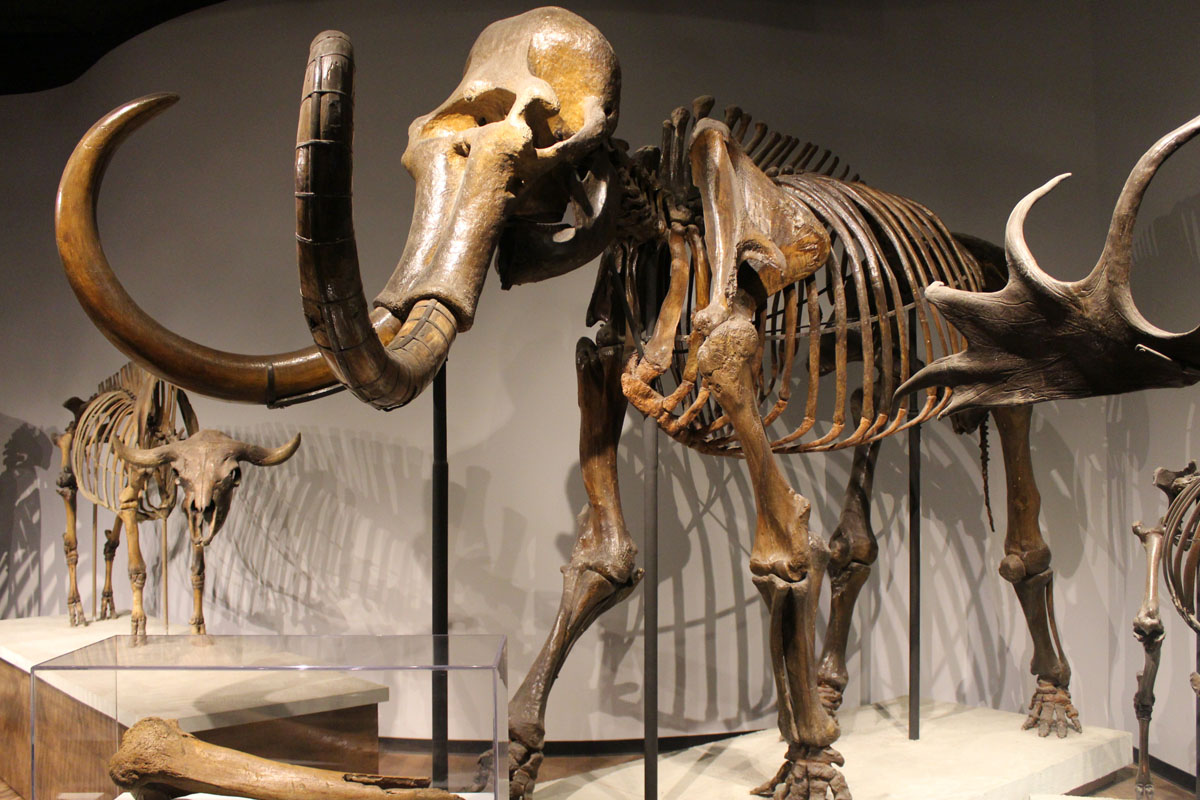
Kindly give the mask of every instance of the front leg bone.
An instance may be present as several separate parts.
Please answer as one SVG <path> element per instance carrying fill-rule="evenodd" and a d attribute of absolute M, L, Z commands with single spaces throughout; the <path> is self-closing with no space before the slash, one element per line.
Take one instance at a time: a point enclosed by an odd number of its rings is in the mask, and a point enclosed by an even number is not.
<path fill-rule="evenodd" d="M 778 725 L 788 747 L 787 762 L 772 781 L 756 790 L 774 797 L 823 800 L 830 789 L 837 800 L 849 800 L 849 792 L 834 765 L 841 762 L 829 748 L 839 735 L 838 723 L 823 707 L 818 689 L 815 643 L 815 621 L 821 586 L 830 560 L 829 546 L 809 529 L 810 503 L 791 488 L 772 453 L 758 408 L 750 364 L 757 351 L 757 332 L 751 321 L 753 306 L 748 297 L 739 292 L 728 320 L 717 326 L 699 350 L 699 370 L 734 427 L 746 459 L 756 500 L 757 518 L 750 565 L 754 583 L 768 605 L 771 658 L 778 695 Z"/>
<path fill-rule="evenodd" d="M 273 761 L 204 742 L 182 731 L 176 721 L 151 717 L 140 720 L 124 734 L 120 747 L 109 763 L 109 775 L 118 786 L 134 795 L 136 800 L 161 800 L 198 792 L 232 795 L 258 800 L 462 800 L 458 795 L 434 788 L 406 788 L 411 779 L 361 775 L 303 767 Z"/>
<path fill-rule="evenodd" d="M 1144 648 L 1144 668 L 1137 676 L 1137 688 L 1134 698 L 1134 707 L 1139 729 L 1139 755 L 1135 791 L 1138 800 L 1150 800 L 1154 795 L 1149 762 L 1149 727 L 1155 701 L 1153 690 L 1160 660 L 1164 630 L 1159 611 L 1158 581 L 1161 562 L 1164 531 L 1161 527 L 1147 529 L 1136 523 L 1132 529 L 1141 541 L 1146 551 L 1147 565 L 1146 585 L 1143 600 L 1133 623 L 1134 636 Z"/>
<path fill-rule="evenodd" d="M 621 352 L 615 347 L 600 348 L 585 338 L 577 344 L 576 357 L 580 413 L 580 464 L 589 504 L 578 517 L 578 534 L 570 562 L 563 567 L 563 592 L 555 622 L 542 648 L 509 705 L 510 748 L 509 752 L 510 798 L 523 798 L 532 793 L 542 758 L 545 713 L 551 688 L 572 646 L 597 617 L 630 594 L 644 574 L 635 567 L 636 547 L 626 528 L 619 495 L 616 450 L 627 405 L 620 386 Z M 605 331 L 598 338 L 605 341 Z"/>

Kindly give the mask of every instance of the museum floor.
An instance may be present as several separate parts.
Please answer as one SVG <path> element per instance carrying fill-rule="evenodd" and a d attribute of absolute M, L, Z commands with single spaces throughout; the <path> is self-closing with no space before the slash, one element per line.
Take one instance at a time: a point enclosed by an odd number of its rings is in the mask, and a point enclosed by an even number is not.
<path fill-rule="evenodd" d="M 602 756 L 590 757 L 570 756 L 546 757 L 541 772 L 544 779 L 565 777 L 638 758 L 634 755 L 624 756 Z M 1135 768 L 1130 766 L 1119 771 L 1115 777 L 1115 781 L 1084 796 L 1134 799 Z M 1156 800 L 1192 800 L 1192 793 L 1158 776 L 1154 776 Z M 0 800 L 22 800 L 20 796 L 0 781 Z"/>

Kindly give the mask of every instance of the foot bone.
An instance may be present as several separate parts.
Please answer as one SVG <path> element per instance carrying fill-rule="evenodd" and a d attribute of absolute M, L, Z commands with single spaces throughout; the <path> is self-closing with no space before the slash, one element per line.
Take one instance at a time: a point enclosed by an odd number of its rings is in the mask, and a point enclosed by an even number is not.
<path fill-rule="evenodd" d="M 1059 738 L 1066 738 L 1070 729 L 1082 734 L 1078 711 L 1073 706 L 1069 690 L 1055 685 L 1047 681 L 1039 680 L 1029 706 L 1030 712 L 1021 729 L 1026 730 L 1036 727 L 1039 737 L 1047 737 L 1053 728 Z"/>
<path fill-rule="evenodd" d="M 831 747 L 811 748 L 800 745 L 792 745 L 789 749 L 787 759 L 772 779 L 752 790 L 751 794 L 781 800 L 852 800 L 845 777 L 837 768 L 844 764 L 844 757 Z"/>

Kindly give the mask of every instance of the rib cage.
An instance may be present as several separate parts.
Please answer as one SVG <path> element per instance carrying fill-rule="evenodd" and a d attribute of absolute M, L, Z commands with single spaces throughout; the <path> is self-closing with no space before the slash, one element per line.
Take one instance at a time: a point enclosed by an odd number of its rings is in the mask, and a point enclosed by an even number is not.
<path fill-rule="evenodd" d="M 75 421 L 69 460 L 78 491 L 91 502 L 115 513 L 120 509 L 120 492 L 128 483 L 127 468 L 117 456 L 112 444 L 115 439 L 131 447 L 146 447 L 165 443 L 164 431 L 175 434 L 178 389 L 154 377 L 134 364 L 127 364 L 118 372 L 101 383 L 96 394 L 86 402 Z M 160 519 L 169 514 L 174 504 L 176 493 L 174 483 L 168 479 L 162 486 L 157 470 L 148 482 L 148 490 L 140 494 L 137 520 Z M 138 400 L 141 391 L 152 392 L 146 432 L 139 431 Z"/>
<path fill-rule="evenodd" d="M 939 387 L 926 390 L 917 410 L 908 396 L 892 406 L 893 391 L 923 364 L 963 348 L 963 338 L 924 300 L 924 289 L 935 280 L 974 291 L 982 289 L 981 268 L 931 211 L 916 202 L 845 178 L 850 168 L 843 165 L 837 178 L 839 159 L 809 143 L 788 161 L 797 139 L 767 133 L 761 122 L 746 142 L 749 118 L 734 107 L 726 111 L 726 123 L 751 157 L 788 194 L 824 222 L 834 246 L 824 269 L 772 296 L 756 315 L 760 349 L 755 376 L 763 418 L 774 452 L 791 453 L 840 449 L 884 438 L 933 417 L 949 403 L 950 391 Z M 669 287 L 672 257 L 686 260 L 689 274 L 686 301 L 678 322 L 672 364 L 654 388 L 662 404 L 655 416 L 664 432 L 693 449 L 713 454 L 740 455 L 740 443 L 696 371 L 696 355 L 701 339 L 691 329 L 692 313 L 707 304 L 709 277 L 698 213 L 696 225 L 673 227 L 662 240 L 614 248 L 608 255 L 608 267 L 622 277 L 631 314 L 649 329 Z M 676 165 L 666 183 L 677 195 L 691 188 L 679 150 L 686 141 L 687 114 L 677 111 L 664 134 L 663 163 Z M 793 383 L 804 382 L 802 410 L 791 404 Z M 862 411 L 854 414 L 852 396 L 855 388 L 862 387 Z M 697 117 L 708 113 L 704 103 L 696 101 Z M 823 153 L 809 171 L 805 171 L 818 151 Z"/>
<path fill-rule="evenodd" d="M 1200 621 L 1197 617 L 1197 572 L 1200 567 L 1200 544 L 1197 540 L 1197 534 L 1200 528 L 1200 478 L 1193 474 L 1185 477 L 1186 486 L 1171 501 L 1163 525 L 1163 561 L 1166 567 L 1164 571 L 1169 594 L 1177 610 L 1191 628 L 1200 634 Z"/>

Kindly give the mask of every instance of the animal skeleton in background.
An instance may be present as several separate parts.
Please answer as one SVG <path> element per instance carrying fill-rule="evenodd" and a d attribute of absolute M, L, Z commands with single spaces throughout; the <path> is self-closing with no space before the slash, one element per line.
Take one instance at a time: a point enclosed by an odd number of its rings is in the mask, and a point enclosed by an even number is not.
<path fill-rule="evenodd" d="M 1167 495 L 1169 510 L 1156 527 L 1146 528 L 1137 522 L 1132 529 L 1147 550 L 1147 574 L 1145 594 L 1133 624 L 1135 636 L 1145 649 L 1144 670 L 1138 674 L 1138 685 L 1134 700 L 1135 713 L 1139 724 L 1139 767 L 1135 788 L 1138 800 L 1149 800 L 1154 794 L 1150 775 L 1149 726 L 1155 700 L 1153 690 L 1160 661 L 1164 630 L 1159 611 L 1158 576 L 1165 560 L 1168 593 L 1179 614 L 1196 633 L 1200 634 L 1200 621 L 1197 617 L 1197 571 L 1200 566 L 1200 542 L 1196 541 L 1200 523 L 1197 502 L 1200 497 L 1200 481 L 1194 461 L 1182 470 L 1175 472 L 1160 467 L 1154 474 L 1154 485 Z M 1190 685 L 1200 696 L 1200 675 L 1193 671 Z"/>
<path fill-rule="evenodd" d="M 300 444 L 300 434 L 274 451 L 235 440 L 216 430 L 201 430 L 185 393 L 131 363 L 100 385 L 98 392 L 86 401 L 73 397 L 64 404 L 75 418 L 56 442 L 62 453 L 62 471 L 57 483 L 66 506 L 67 523 L 64 538 L 69 573 L 68 610 L 72 626 L 84 622 L 77 585 L 76 493 L 117 514 L 111 530 L 106 531 L 105 580 L 99 619 L 115 617 L 112 589 L 112 563 L 123 527 L 128 533 L 130 581 L 133 589 L 132 633 L 145 634 L 143 602 L 146 568 L 140 545 L 137 523 L 151 519 L 165 519 L 175 507 L 178 487 L 182 487 L 192 549 L 193 614 L 190 623 L 193 633 L 205 633 L 202 599 L 205 579 L 204 550 L 223 524 L 240 477 L 239 460 L 266 467 L 288 460 Z M 187 436 L 176 429 L 176 414 L 182 418 Z"/>
<path fill-rule="evenodd" d="M 475 41 L 460 85 L 439 108 L 413 121 L 403 162 L 418 183 L 414 219 L 400 263 L 369 313 L 359 275 L 351 209 L 352 50 L 344 34 L 326 31 L 313 42 L 305 80 L 296 148 L 297 238 L 304 312 L 316 346 L 262 358 L 214 351 L 166 330 L 134 305 L 104 259 L 94 221 L 100 168 L 128 132 L 174 101 L 173 95 L 149 96 L 111 112 L 84 137 L 63 174 L 58 213 L 59 252 L 82 305 L 116 345 L 166 379 L 212 396 L 275 405 L 308 400 L 344 386 L 373 406 L 390 410 L 415 398 L 439 369 L 457 333 L 469 329 L 492 257 L 505 287 L 561 275 L 603 256 L 587 319 L 601 329 L 577 344 L 581 464 L 587 496 L 555 626 L 509 707 L 511 795 L 531 793 L 541 759 L 547 695 L 572 645 L 595 618 L 630 593 L 641 577 L 617 492 L 616 449 L 628 401 L 671 436 L 696 450 L 746 459 L 759 512 L 750 568 L 767 605 L 781 731 L 788 743 L 787 761 L 758 793 L 780 797 L 849 798 L 836 750 L 836 714 L 847 679 L 845 658 L 851 611 L 878 551 L 869 520 L 869 494 L 880 440 L 945 410 L 951 394 L 930 388 L 919 408 L 891 396 L 917 365 L 958 349 L 958 336 L 924 302 L 923 291 L 935 278 L 974 290 L 983 288 L 982 259 L 995 261 L 996 247 L 950 236 L 934 214 L 912 201 L 839 177 L 816 148 L 772 132 L 732 107 L 721 122 L 710 118 L 711 98 L 676 112 L 664 128 L 662 146 L 630 153 L 612 134 L 618 118 L 620 74 L 611 46 L 594 26 L 562 9 L 546 8 L 492 24 Z M 1010 517 L 1002 574 L 1014 583 L 1034 635 L 1037 687 L 1029 723 L 1045 732 L 1079 727 L 1066 687 L 1071 673 L 1054 633 L 1048 548 L 1038 531 L 1038 494 L 1030 472 L 1027 408 L 996 413 L 1007 465 Z M 850 483 L 838 527 L 828 541 L 809 529 L 810 503 L 788 485 L 775 454 L 855 447 Z M 826 573 L 831 583 L 831 618 L 821 653 L 816 649 L 815 614 Z M 819 375 L 833 372 L 832 420 L 818 429 Z M 804 415 L 788 412 L 792 381 L 807 368 Z M 861 361 L 861 389 L 853 391 L 849 364 Z M 569 205 L 576 224 L 559 223 Z"/>

